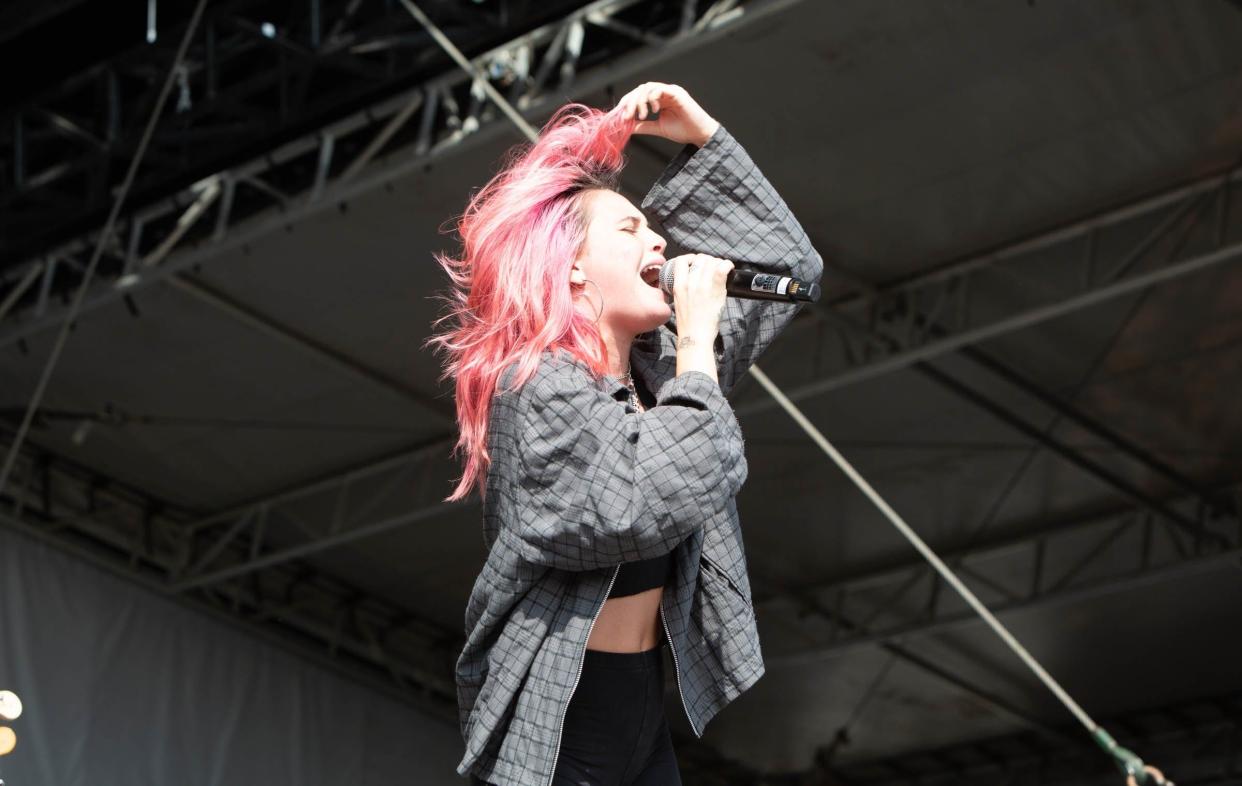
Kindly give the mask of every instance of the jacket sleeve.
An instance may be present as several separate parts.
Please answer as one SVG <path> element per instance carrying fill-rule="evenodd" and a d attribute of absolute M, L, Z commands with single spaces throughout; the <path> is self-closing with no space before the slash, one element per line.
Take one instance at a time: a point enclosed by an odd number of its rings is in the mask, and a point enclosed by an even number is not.
<path fill-rule="evenodd" d="M 603 391 L 583 373 L 551 375 L 534 385 L 525 422 L 518 436 L 519 469 L 516 486 L 515 546 L 527 562 L 567 570 L 586 570 L 658 556 L 671 551 L 738 492 L 747 472 L 740 428 L 718 384 L 702 372 L 688 372 L 668 380 L 657 393 L 657 406 L 637 414 Z"/>
<path fill-rule="evenodd" d="M 744 150 L 722 125 L 701 149 L 689 144 L 673 159 L 643 200 L 642 207 L 658 219 L 672 240 L 687 250 L 729 259 L 738 265 L 818 283 L 823 272 L 823 260 L 786 204 Z M 800 310 L 803 304 L 729 298 L 721 317 L 717 353 L 720 387 L 726 394 Z"/>

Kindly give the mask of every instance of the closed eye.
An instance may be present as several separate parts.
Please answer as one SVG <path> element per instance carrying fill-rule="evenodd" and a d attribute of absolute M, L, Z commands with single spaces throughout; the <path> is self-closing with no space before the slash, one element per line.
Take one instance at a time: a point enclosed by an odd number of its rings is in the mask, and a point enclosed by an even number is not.
<path fill-rule="evenodd" d="M 636 235 L 640 226 L 640 219 L 632 216 L 621 219 L 621 229 Z"/>

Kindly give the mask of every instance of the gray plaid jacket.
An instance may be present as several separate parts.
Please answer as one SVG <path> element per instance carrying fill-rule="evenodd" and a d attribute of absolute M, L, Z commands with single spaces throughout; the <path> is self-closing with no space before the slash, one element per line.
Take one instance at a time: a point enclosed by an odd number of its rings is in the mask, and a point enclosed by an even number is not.
<path fill-rule="evenodd" d="M 467 751 L 456 771 L 506 786 L 547 786 L 553 777 L 564 713 L 579 679 L 587 638 L 622 563 L 674 552 L 674 579 L 665 588 L 660 605 L 683 706 L 695 734 L 701 737 L 708 721 L 764 674 L 735 497 L 748 473 L 741 431 L 725 395 L 796 313 L 798 305 L 730 298 L 726 303 L 716 347 L 719 383 L 699 371 L 676 375 L 675 320 L 635 340 L 630 363 L 637 385 L 655 393 L 655 405 L 639 413 L 628 404 L 625 385 L 613 377 L 598 380 L 567 352 L 546 352 L 533 379 L 511 392 L 508 371 L 493 402 L 488 446 L 491 458 L 483 510 L 484 540 L 489 552 L 469 598 L 465 619 L 467 640 L 456 666 L 460 720 Z M 689 145 L 672 161 L 642 203 L 681 247 L 816 282 L 823 264 L 800 225 L 736 140 L 722 126 L 701 149 Z"/>

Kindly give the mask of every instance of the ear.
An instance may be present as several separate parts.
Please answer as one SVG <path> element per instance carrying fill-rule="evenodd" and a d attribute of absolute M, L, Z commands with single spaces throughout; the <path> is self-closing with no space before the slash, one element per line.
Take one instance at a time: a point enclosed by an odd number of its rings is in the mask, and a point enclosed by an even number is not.
<path fill-rule="evenodd" d="M 585 286 L 586 278 L 586 274 L 577 263 L 571 269 L 570 282 L 572 286 Z"/>

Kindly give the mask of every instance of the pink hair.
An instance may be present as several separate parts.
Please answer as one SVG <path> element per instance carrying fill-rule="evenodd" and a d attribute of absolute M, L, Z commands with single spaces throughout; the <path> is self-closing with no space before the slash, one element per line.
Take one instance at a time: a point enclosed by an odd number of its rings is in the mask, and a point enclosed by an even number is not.
<path fill-rule="evenodd" d="M 606 349 L 596 323 L 576 311 L 569 281 L 570 271 L 585 242 L 588 219 L 584 197 L 592 189 L 615 189 L 624 163 L 622 151 L 636 124 L 615 111 L 607 112 L 571 102 L 557 111 L 544 127 L 537 142 L 515 146 L 506 154 L 501 171 L 471 198 L 456 227 L 463 246 L 459 258 L 436 252 L 435 257 L 451 279 L 446 312 L 433 325 L 452 320 L 450 328 L 427 339 L 444 357 L 443 379 L 454 377 L 459 438 L 452 454 L 464 454 L 463 474 L 448 501 L 462 500 L 475 487 L 483 497 L 490 458 L 487 450 L 488 426 L 493 396 L 499 392 L 501 371 L 516 361 L 518 370 L 510 389 L 517 389 L 535 374 L 542 351 L 563 348 L 585 362 L 599 376 L 607 373 Z"/>

